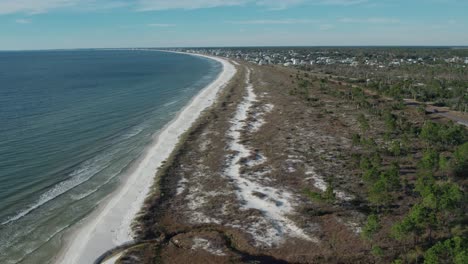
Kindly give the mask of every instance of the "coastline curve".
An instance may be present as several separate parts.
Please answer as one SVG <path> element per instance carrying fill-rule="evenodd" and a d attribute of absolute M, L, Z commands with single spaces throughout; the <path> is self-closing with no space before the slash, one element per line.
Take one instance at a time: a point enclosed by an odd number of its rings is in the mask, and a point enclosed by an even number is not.
<path fill-rule="evenodd" d="M 94 211 L 65 236 L 64 246 L 52 262 L 57 263 L 67 263 L 72 264 L 91 263 L 103 253 L 109 249 L 133 240 L 131 226 L 132 222 L 141 209 L 149 193 L 155 179 L 155 174 L 158 169 L 174 150 L 179 141 L 179 137 L 187 131 L 195 122 L 203 111 L 213 105 L 219 93 L 229 82 L 236 73 L 236 67 L 226 59 L 198 54 L 182 53 L 187 55 L 198 56 L 218 61 L 222 64 L 223 70 L 214 81 L 204 88 L 178 113 L 176 117 L 161 130 L 155 134 L 153 142 L 142 155 L 135 165 L 135 169 L 125 177 L 119 187 L 107 198 Z"/>

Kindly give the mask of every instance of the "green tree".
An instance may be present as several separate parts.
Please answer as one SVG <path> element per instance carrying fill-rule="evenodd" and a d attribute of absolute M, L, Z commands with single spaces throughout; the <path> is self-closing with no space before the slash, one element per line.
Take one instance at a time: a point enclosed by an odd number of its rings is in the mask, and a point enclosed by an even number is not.
<path fill-rule="evenodd" d="M 468 244 L 466 240 L 460 237 L 453 237 L 455 238 L 448 239 L 442 242 L 439 242 L 426 251 L 424 255 L 424 264 L 454 263 L 455 264 L 464 264 L 468 263 Z"/>
<path fill-rule="evenodd" d="M 362 234 L 363 237 L 368 240 L 372 240 L 374 235 L 381 229 L 381 226 L 379 218 L 376 214 L 372 214 L 368 216 L 367 221 L 363 229 Z"/>
<path fill-rule="evenodd" d="M 361 136 L 358 134 L 353 134 L 352 139 L 352 144 L 355 146 L 360 145 L 361 141 Z"/>
<path fill-rule="evenodd" d="M 364 170 L 362 177 L 365 183 L 370 184 L 375 183 L 379 178 L 379 172 L 375 167 L 371 167 L 369 168 Z"/>
<path fill-rule="evenodd" d="M 399 163 L 393 162 L 389 168 L 383 173 L 382 177 L 384 177 L 387 182 L 392 190 L 396 190 L 401 187 L 400 176 L 400 172 L 399 174 L 400 168 L 398 164 Z"/>
<path fill-rule="evenodd" d="M 377 181 L 370 187 L 368 194 L 368 198 L 371 203 L 378 206 L 385 206 L 389 204 L 391 202 L 392 198 L 390 194 L 390 190 L 391 188 L 389 184 L 387 179 L 381 175 Z"/>
<path fill-rule="evenodd" d="M 362 114 L 360 114 L 357 119 L 358 122 L 363 133 L 365 133 L 369 128 L 369 123 L 365 116 Z"/>
<path fill-rule="evenodd" d="M 441 153 L 440 155 L 439 153 L 438 164 L 438 168 L 443 171 L 447 171 L 448 170 L 450 166 L 449 167 L 449 162 L 446 156 L 445 156 Z"/>
<path fill-rule="evenodd" d="M 438 169 L 439 161 L 439 154 L 433 149 L 428 149 L 424 151 L 424 152 L 420 162 L 420 167 L 427 170 L 434 171 Z"/>
<path fill-rule="evenodd" d="M 400 141 L 395 140 L 394 142 L 393 140 L 389 148 L 390 154 L 391 152 L 393 156 L 397 157 L 401 155 L 402 153 L 401 145 Z"/>
<path fill-rule="evenodd" d="M 323 193 L 323 198 L 328 202 L 334 202 L 336 199 L 335 193 L 332 184 L 328 184 L 328 185 L 326 189 L 324 195 Z"/>
<path fill-rule="evenodd" d="M 371 158 L 371 162 L 372 166 L 376 168 L 380 168 L 382 165 L 382 159 L 379 153 L 377 153 L 377 152 L 373 154 Z"/>
<path fill-rule="evenodd" d="M 386 110 L 383 115 L 386 127 L 388 131 L 393 132 L 396 128 L 396 117 L 390 112 L 392 111 Z"/>
<path fill-rule="evenodd" d="M 462 127 L 451 122 L 451 123 L 447 125 L 443 125 L 435 123 L 431 121 L 426 121 L 421 130 L 420 137 L 429 143 L 437 144 L 439 145 L 443 144 L 450 145 L 457 145 L 461 144 L 465 142 L 467 138 L 467 134 L 466 130 Z"/>
<path fill-rule="evenodd" d="M 373 166 L 369 158 L 364 156 L 362 156 L 360 160 L 360 169 L 363 170 L 367 170 L 373 167 Z"/>
<path fill-rule="evenodd" d="M 467 177 L 468 175 L 468 141 L 457 148 L 454 153 L 454 165 L 453 165 L 455 173 L 458 176 L 462 176 Z"/>
<path fill-rule="evenodd" d="M 451 122 L 447 125 L 442 126 L 442 130 L 441 128 L 439 132 L 440 141 L 441 141 L 446 144 L 453 145 L 458 145 L 463 143 L 466 142 L 467 138 L 467 133 L 465 129 L 465 128 L 452 122 Z"/>
<path fill-rule="evenodd" d="M 437 142 L 439 138 L 439 130 L 440 130 L 439 126 L 435 123 L 431 121 L 426 121 L 428 122 L 425 122 L 421 130 L 420 137 L 428 142 Z"/>
<path fill-rule="evenodd" d="M 420 203 L 416 203 L 411 209 L 407 216 L 401 221 L 396 224 L 392 227 L 392 234 L 396 239 L 401 240 L 406 239 L 410 234 L 414 239 L 416 244 L 418 239 L 425 230 L 432 227 L 437 224 L 437 220 L 435 214 L 431 209 L 426 207 Z"/>

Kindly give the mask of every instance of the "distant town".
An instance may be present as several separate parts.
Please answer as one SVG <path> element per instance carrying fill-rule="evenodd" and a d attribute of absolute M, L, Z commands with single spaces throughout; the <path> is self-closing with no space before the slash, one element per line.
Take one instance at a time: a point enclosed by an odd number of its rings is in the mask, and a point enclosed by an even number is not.
<path fill-rule="evenodd" d="M 351 66 L 355 67 L 361 65 L 373 66 L 377 68 L 396 67 L 404 65 L 434 65 L 444 63 L 449 64 L 454 67 L 467 67 L 468 63 L 468 49 L 454 49 L 453 51 L 460 53 L 467 53 L 466 56 L 460 56 L 454 55 L 449 52 L 445 54 L 439 54 L 418 56 L 413 53 L 402 53 L 402 48 L 395 49 L 389 48 L 390 49 L 369 48 L 368 52 L 355 53 L 358 48 L 295 48 L 243 48 L 239 49 L 231 48 L 223 48 L 221 49 L 181 49 L 186 52 L 209 54 L 222 57 L 239 59 L 261 65 L 275 64 L 279 65 L 288 66 L 325 65 L 332 65 L 337 64 Z M 373 51 L 381 51 L 376 53 L 369 53 Z"/>
<path fill-rule="evenodd" d="M 411 99 L 458 111 L 468 112 L 468 48 L 442 47 L 262 47 L 250 48 L 196 48 L 172 49 L 177 51 L 204 54 L 239 60 L 265 66 L 272 65 L 308 71 L 317 74 L 322 74 L 324 78 L 355 85 L 363 85 L 385 95 L 401 100 L 406 99 Z"/>

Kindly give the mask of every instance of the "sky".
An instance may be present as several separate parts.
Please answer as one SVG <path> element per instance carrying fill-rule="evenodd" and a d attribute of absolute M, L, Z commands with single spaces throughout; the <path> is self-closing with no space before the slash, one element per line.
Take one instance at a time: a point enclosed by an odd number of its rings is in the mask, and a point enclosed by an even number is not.
<path fill-rule="evenodd" d="M 468 45 L 468 0 L 207 0 L 0 0 L 0 50 L 59 49 L 86 48 L 165 47 L 202 47 L 247 46 L 324 46 L 397 45 Z"/>

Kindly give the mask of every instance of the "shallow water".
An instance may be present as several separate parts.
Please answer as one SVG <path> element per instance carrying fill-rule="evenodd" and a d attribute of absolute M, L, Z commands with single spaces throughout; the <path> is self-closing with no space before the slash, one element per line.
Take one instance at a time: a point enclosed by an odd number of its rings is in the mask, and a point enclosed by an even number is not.
<path fill-rule="evenodd" d="M 218 62 L 199 57 L 153 51 L 139 51 L 82 50 L 70 51 L 0 52 L 0 263 L 45 263 L 60 246 L 60 236 L 72 225 L 91 212 L 94 207 L 117 186 L 122 174 L 142 152 L 151 141 L 153 135 L 173 118 L 180 109 L 198 92 L 217 77 L 222 67 Z"/>

